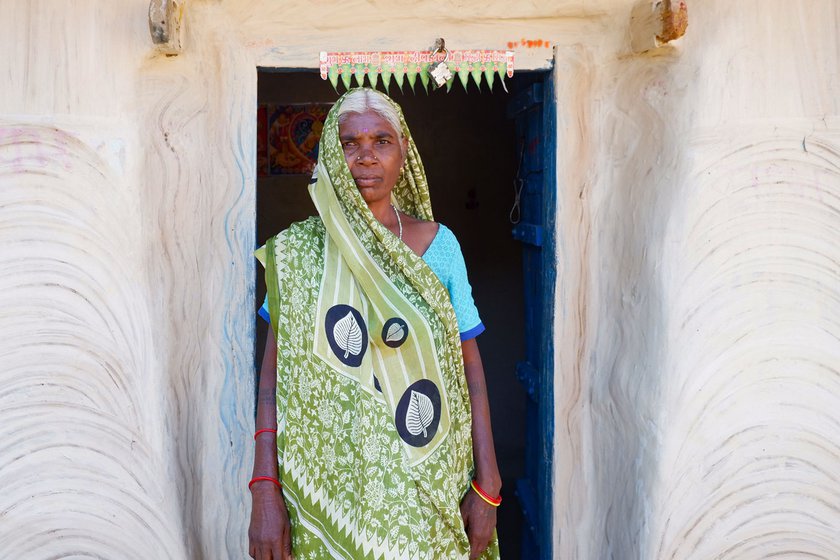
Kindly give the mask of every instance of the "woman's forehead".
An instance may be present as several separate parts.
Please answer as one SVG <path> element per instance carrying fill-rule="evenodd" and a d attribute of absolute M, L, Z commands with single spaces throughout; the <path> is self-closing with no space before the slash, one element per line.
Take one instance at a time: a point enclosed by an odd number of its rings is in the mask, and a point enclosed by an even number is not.
<path fill-rule="evenodd" d="M 398 136 L 397 131 L 393 127 L 390 122 L 374 110 L 368 110 L 361 113 L 352 112 L 350 113 L 345 113 L 339 123 L 339 133 L 343 135 L 375 134 L 386 133 L 396 137 Z"/>

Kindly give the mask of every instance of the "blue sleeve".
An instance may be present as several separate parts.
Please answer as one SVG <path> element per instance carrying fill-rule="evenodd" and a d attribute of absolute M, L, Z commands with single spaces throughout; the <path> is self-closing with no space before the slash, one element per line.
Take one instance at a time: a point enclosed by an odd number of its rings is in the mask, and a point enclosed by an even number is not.
<path fill-rule="evenodd" d="M 454 234 L 441 223 L 438 234 L 427 252 L 423 257 L 447 289 L 458 321 L 460 335 L 462 342 L 476 337 L 485 330 L 472 296 L 472 289 L 468 279 L 466 266 L 460 246 Z"/>
<path fill-rule="evenodd" d="M 268 306 L 267 295 L 262 305 L 258 311 L 258 315 L 264 319 L 268 323 L 270 323 L 270 315 L 268 310 Z"/>
<path fill-rule="evenodd" d="M 452 279 L 449 288 L 450 296 L 459 326 L 461 341 L 469 340 L 484 332 L 485 328 L 481 320 L 472 295 L 472 289 L 468 279 L 465 261 L 458 245 L 457 250 L 452 256 Z"/>

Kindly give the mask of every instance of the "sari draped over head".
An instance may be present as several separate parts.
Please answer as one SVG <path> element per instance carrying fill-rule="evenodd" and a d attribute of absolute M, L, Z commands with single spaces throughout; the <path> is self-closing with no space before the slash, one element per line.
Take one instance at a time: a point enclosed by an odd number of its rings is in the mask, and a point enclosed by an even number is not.
<path fill-rule="evenodd" d="M 320 141 L 318 163 L 309 189 L 319 216 L 291 225 L 255 253 L 266 268 L 269 313 L 277 344 L 278 463 L 292 528 L 293 551 L 298 560 L 328 558 L 365 559 L 468 558 L 469 546 L 458 506 L 469 486 L 473 468 L 470 403 L 465 380 L 458 325 L 448 292 L 424 261 L 374 218 L 360 194 L 348 168 L 339 139 L 338 112 L 346 93 L 329 112 Z M 433 220 L 424 168 L 398 105 L 379 92 L 368 90 L 392 103 L 399 115 L 403 133 L 409 140 L 406 161 L 392 196 L 397 207 L 418 219 Z M 498 558 L 495 540 L 481 558 Z"/>

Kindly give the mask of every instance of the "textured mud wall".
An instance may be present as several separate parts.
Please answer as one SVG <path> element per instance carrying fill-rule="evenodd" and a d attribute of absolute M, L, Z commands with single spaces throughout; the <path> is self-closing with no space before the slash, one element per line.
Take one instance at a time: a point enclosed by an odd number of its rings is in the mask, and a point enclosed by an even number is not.
<path fill-rule="evenodd" d="M 7 558 L 55 558 L 68 556 L 146 558 L 158 551 L 164 557 L 184 557 L 178 487 L 173 479 L 166 433 L 165 380 L 159 373 L 161 365 L 152 337 L 157 321 L 148 305 L 152 293 L 145 274 L 145 228 L 140 210 L 141 181 L 138 177 L 140 153 L 137 120 L 121 116 L 131 105 L 131 81 L 142 56 L 142 28 L 131 24 L 128 15 L 142 16 L 142 6 L 100 9 L 91 19 L 94 3 L 4 2 L 0 7 L 6 29 L 0 38 L 4 84 L 0 91 L 0 287 L 0 477 L 0 551 Z M 110 28 L 96 24 L 100 17 L 111 22 Z"/>
<path fill-rule="evenodd" d="M 1 2 L 5 31 L 0 36 L 4 85 L 0 90 L 0 398 L 0 553 L 3 558 L 240 558 L 248 519 L 242 484 L 247 478 L 252 417 L 252 305 L 250 300 L 253 235 L 253 193 L 249 186 L 253 136 L 240 136 L 240 122 L 253 120 L 256 79 L 253 63 L 236 58 L 243 50 L 225 34 L 224 17 L 212 6 L 194 10 L 189 52 L 171 59 L 155 54 L 148 32 L 148 2 Z"/>
<path fill-rule="evenodd" d="M 422 49 L 431 47 L 436 37 L 444 37 L 449 49 L 515 49 L 517 69 L 545 69 L 551 66 L 552 50 L 556 45 L 595 41 L 606 29 L 605 16 L 618 8 L 622 13 L 632 0 L 532 0 L 525 2 L 511 2 L 507 0 L 437 0 L 418 2 L 414 0 L 356 0 L 312 2 L 305 0 L 276 1 L 272 0 L 229 0 L 224 4 L 230 15 L 230 22 L 260 66 L 288 68 L 317 68 L 319 51 L 353 51 Z"/>
<path fill-rule="evenodd" d="M 667 559 L 840 558 L 840 494 L 837 477 L 840 461 L 840 213 L 839 3 L 832 1 L 691 2 L 688 34 L 677 45 L 643 55 L 631 55 L 617 43 L 558 50 L 560 216 L 557 355 L 556 555 L 565 558 Z"/>

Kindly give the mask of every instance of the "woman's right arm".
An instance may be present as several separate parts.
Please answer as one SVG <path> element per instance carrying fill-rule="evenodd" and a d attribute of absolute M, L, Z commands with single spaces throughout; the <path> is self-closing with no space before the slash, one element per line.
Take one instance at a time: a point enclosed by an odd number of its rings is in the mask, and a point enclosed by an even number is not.
<path fill-rule="evenodd" d="M 280 489 L 270 481 L 258 481 L 251 484 L 252 508 L 249 532 L 249 555 L 257 560 L 292 560 L 291 548 L 290 527 L 287 509 Z M 269 327 L 260 375 L 257 397 L 256 429 L 277 429 L 276 402 L 276 384 L 277 380 L 276 359 L 276 342 L 272 329 Z M 266 476 L 278 479 L 277 447 L 276 438 L 272 432 L 265 432 L 256 437 L 253 477 Z"/>

